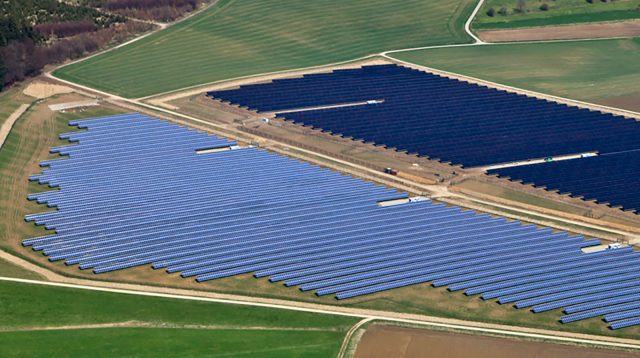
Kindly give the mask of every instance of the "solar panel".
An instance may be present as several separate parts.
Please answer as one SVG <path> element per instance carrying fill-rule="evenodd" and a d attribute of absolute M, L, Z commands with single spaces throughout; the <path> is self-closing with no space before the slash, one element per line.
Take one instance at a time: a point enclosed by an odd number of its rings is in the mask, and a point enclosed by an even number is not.
<path fill-rule="evenodd" d="M 609 153 L 632 149 L 640 149 L 640 125 L 631 119 L 508 92 L 395 65 L 379 65 L 304 76 L 300 78 L 276 80 L 270 83 L 246 85 L 236 89 L 207 92 L 210 97 L 263 112 L 277 112 L 279 117 L 300 124 L 343 136 L 374 143 L 438 160 L 469 167 L 588 152 Z"/>

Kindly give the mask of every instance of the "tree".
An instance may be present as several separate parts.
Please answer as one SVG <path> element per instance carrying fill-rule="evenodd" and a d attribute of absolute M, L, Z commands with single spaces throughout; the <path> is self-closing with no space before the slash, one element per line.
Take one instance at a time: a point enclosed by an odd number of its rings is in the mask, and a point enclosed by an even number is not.
<path fill-rule="evenodd" d="M 540 10 L 543 11 L 548 11 L 549 9 L 549 5 L 547 3 L 543 3 L 540 7 Z"/>
<path fill-rule="evenodd" d="M 505 16 L 509 13 L 508 12 L 507 8 L 503 6 L 503 8 L 502 6 L 498 12 L 500 15 Z"/>
<path fill-rule="evenodd" d="M 489 9 L 486 14 L 490 17 L 494 17 L 495 15 L 495 10 L 493 7 Z"/>
<path fill-rule="evenodd" d="M 526 4 L 525 0 L 518 0 L 517 3 L 515 11 L 519 13 L 524 13 L 526 9 Z"/>

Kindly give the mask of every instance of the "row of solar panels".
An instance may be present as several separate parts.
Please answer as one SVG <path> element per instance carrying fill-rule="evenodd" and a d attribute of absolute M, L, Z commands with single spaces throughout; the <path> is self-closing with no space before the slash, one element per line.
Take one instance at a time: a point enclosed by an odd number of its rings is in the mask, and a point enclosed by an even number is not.
<path fill-rule="evenodd" d="M 294 108 L 324 106 L 383 99 L 383 103 L 282 113 L 283 118 L 337 134 L 468 167 L 595 151 L 606 153 L 636 148 L 640 149 L 640 124 L 620 116 L 596 112 L 489 88 L 393 65 L 381 65 L 309 75 L 300 78 L 276 80 L 271 83 L 241 86 L 237 89 L 208 92 L 210 97 L 260 111 L 280 111 Z"/>
<path fill-rule="evenodd" d="M 600 242 L 569 235 L 424 200 L 389 206 L 379 206 L 377 202 L 408 197 L 403 193 L 251 147 L 238 150 L 234 143 L 137 114 L 71 122 L 89 131 L 63 134 L 61 138 L 78 142 L 71 146 L 54 148 L 53 152 L 66 153 L 69 158 L 42 162 L 43 172 L 30 179 L 60 189 L 28 196 L 58 210 L 26 216 L 27 220 L 57 231 L 51 235 L 25 240 L 23 244 L 44 252 L 52 261 L 60 261 L 99 273 L 145 265 L 204 281 L 248 273 L 321 295 L 335 294 L 339 300 L 410 285 L 429 282 L 473 295 L 530 308 L 535 312 L 557 308 L 578 309 L 580 304 L 591 303 L 591 307 L 571 313 L 584 313 L 607 307 L 607 315 L 621 313 L 617 307 L 640 294 L 640 255 L 627 248 L 584 254 L 580 249 Z M 213 147 L 229 149 L 198 155 L 200 149 Z"/>
<path fill-rule="evenodd" d="M 570 194 L 574 197 L 580 197 L 586 200 L 590 200 L 631 211 L 632 210 L 637 212 L 640 207 L 640 150 L 579 159 L 490 170 L 488 174 L 494 174 L 515 181 L 520 181 L 533 184 L 537 187 L 541 187 L 547 190 Z"/>

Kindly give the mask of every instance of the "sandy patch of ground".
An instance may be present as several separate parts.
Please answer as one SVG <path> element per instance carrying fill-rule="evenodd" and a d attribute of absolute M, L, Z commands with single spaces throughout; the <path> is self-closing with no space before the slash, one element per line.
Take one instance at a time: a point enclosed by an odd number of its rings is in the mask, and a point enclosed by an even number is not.
<path fill-rule="evenodd" d="M 530 358 L 580 357 L 585 358 L 616 358 L 637 357 L 637 353 L 581 347 L 577 346 L 516 340 L 512 339 L 434 331 L 397 327 L 378 325 L 371 325 L 361 339 L 354 356 L 356 358 L 377 358 L 398 357 L 411 358 L 415 357 L 428 358 L 435 357 L 464 358 L 468 357 L 483 358 L 509 358 L 513 357 Z"/>
<path fill-rule="evenodd" d="M 40 99 L 47 98 L 59 94 L 64 94 L 73 92 L 73 89 L 70 87 L 42 82 L 33 82 L 26 87 L 22 92 L 26 95 Z"/>
<path fill-rule="evenodd" d="M 549 26 L 534 28 L 530 28 L 499 30 L 490 30 L 478 32 L 478 36 L 484 41 L 493 42 L 526 41 L 568 39 L 604 38 L 617 37 L 632 37 L 640 35 L 640 21 L 625 21 L 621 22 L 614 22 L 581 24 L 569 25 Z"/>

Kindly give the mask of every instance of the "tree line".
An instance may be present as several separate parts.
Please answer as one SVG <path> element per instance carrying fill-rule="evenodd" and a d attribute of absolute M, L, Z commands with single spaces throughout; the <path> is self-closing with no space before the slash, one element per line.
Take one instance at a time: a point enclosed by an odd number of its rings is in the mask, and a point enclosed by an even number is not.
<path fill-rule="evenodd" d="M 89 7 L 51 0 L 0 0 L 0 89 L 31 76 L 40 74 L 45 65 L 64 62 L 69 59 L 74 59 L 140 32 L 148 30 L 152 25 L 142 23 L 130 22 L 122 15 L 106 13 Z"/>

